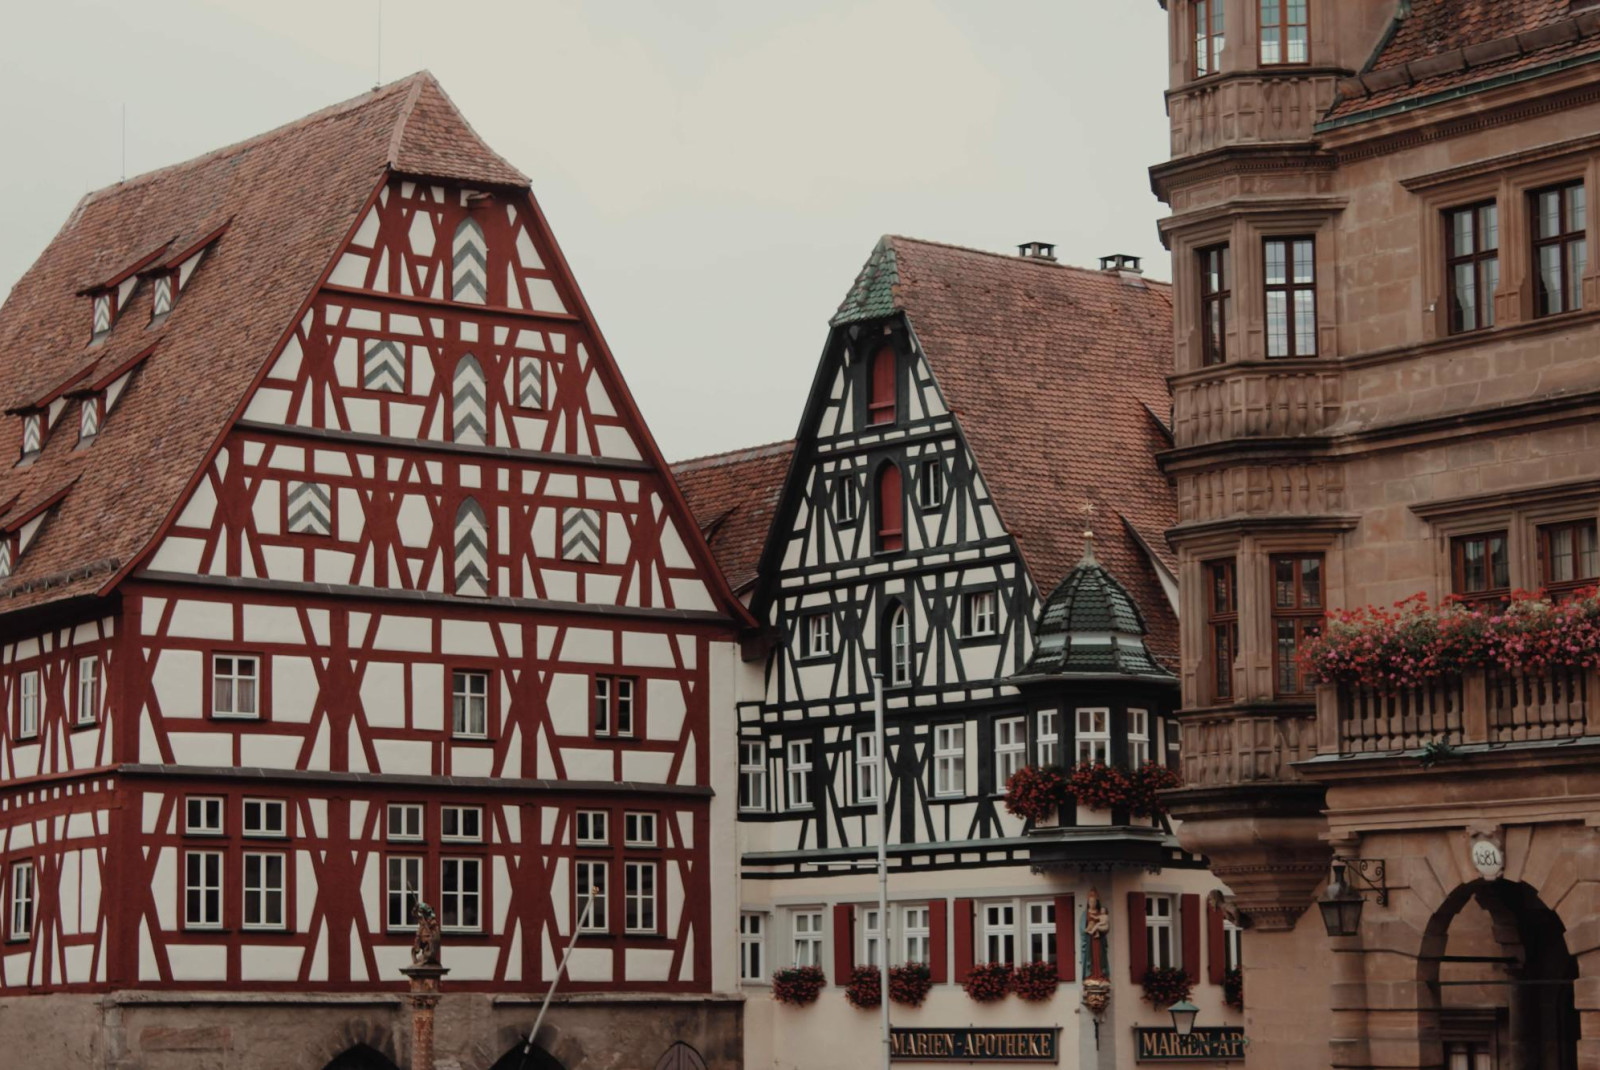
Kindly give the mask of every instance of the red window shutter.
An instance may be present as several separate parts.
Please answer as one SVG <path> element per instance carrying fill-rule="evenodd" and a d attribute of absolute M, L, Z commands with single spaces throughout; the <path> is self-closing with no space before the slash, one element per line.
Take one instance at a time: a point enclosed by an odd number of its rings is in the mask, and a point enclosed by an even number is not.
<path fill-rule="evenodd" d="M 929 970 L 932 983 L 945 983 L 948 978 L 948 901 L 944 899 L 936 899 L 929 902 Z"/>
<path fill-rule="evenodd" d="M 1128 895 L 1128 921 L 1130 974 L 1133 985 L 1141 985 L 1148 968 L 1148 948 L 1146 906 L 1146 897 L 1143 892 L 1131 891 Z"/>
<path fill-rule="evenodd" d="M 869 423 L 874 425 L 896 422 L 896 357 L 892 347 L 885 346 L 875 354 L 871 370 L 871 386 L 869 406 Z"/>
<path fill-rule="evenodd" d="M 879 472 L 877 497 L 878 531 L 878 548 L 883 551 L 897 551 L 903 548 L 903 499 L 901 473 L 897 465 L 888 462 Z"/>
<path fill-rule="evenodd" d="M 833 937 L 834 978 L 833 983 L 838 986 L 848 985 L 854 966 L 854 908 L 853 904 L 836 904 L 833 909 L 834 914 Z"/>
<path fill-rule="evenodd" d="M 974 962 L 973 946 L 975 913 L 975 900 L 968 898 L 959 898 L 955 900 L 954 942 L 954 969 L 953 980 L 958 983 L 964 982 L 971 970 Z"/>
<path fill-rule="evenodd" d="M 1224 984 L 1226 968 L 1226 938 L 1223 911 L 1208 904 L 1207 913 L 1208 977 L 1211 984 Z"/>
<path fill-rule="evenodd" d="M 1200 973 L 1200 942 L 1201 934 L 1200 911 L 1200 902 L 1198 894 L 1185 894 L 1180 897 L 1181 957 L 1180 965 L 1192 982 L 1198 982 Z"/>
<path fill-rule="evenodd" d="M 1059 980 L 1066 982 L 1075 981 L 1075 968 L 1078 949 L 1078 934 L 1075 918 L 1075 897 L 1071 895 L 1057 895 L 1055 900 L 1056 948 Z"/>

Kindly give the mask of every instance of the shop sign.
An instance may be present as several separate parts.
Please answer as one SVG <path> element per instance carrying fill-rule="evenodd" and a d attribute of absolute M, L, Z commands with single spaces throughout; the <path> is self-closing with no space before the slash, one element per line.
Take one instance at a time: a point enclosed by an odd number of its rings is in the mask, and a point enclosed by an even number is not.
<path fill-rule="evenodd" d="M 891 1037 L 891 1059 L 897 1061 L 924 1062 L 1005 1062 L 1058 1063 L 1059 1028 L 973 1028 L 948 1029 L 894 1028 Z"/>
<path fill-rule="evenodd" d="M 1242 1027 L 1195 1027 L 1189 1035 L 1181 1035 L 1173 1028 L 1148 1028 L 1136 1027 L 1136 1060 L 1140 1062 L 1165 1062 L 1199 1060 L 1214 1061 L 1229 1061 L 1244 1060 L 1246 1041 Z"/>

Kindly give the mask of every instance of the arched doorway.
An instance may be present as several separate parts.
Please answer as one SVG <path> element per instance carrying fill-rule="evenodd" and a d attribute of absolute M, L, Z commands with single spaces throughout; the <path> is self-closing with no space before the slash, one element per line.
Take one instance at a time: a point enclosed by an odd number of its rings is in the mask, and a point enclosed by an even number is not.
<path fill-rule="evenodd" d="M 567 1070 L 562 1064 L 536 1044 L 531 1049 L 524 1058 L 523 1044 L 519 1042 L 494 1063 L 490 1070 Z"/>
<path fill-rule="evenodd" d="M 328 1063 L 323 1070 L 398 1070 L 394 1063 L 381 1053 L 363 1044 L 358 1044 L 341 1053 Z"/>
<path fill-rule="evenodd" d="M 1451 894 L 1429 922 L 1419 961 L 1419 978 L 1435 992 L 1437 1024 L 1447 1067 L 1470 1070 L 1577 1070 L 1577 1044 L 1580 1034 L 1574 987 L 1579 968 L 1566 943 L 1564 924 L 1530 886 L 1521 882 L 1480 880 L 1464 885 Z"/>
<path fill-rule="evenodd" d="M 655 1070 L 707 1070 L 706 1064 L 696 1049 L 680 1041 L 672 1044 L 657 1062 Z"/>

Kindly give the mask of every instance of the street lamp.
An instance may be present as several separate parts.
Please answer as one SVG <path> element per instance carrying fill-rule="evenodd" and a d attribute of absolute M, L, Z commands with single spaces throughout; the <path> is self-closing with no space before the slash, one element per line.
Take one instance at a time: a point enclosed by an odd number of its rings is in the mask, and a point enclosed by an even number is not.
<path fill-rule="evenodd" d="M 1189 1036 L 1193 1031 L 1199 1008 L 1191 1002 L 1186 1000 L 1173 1004 L 1170 1008 L 1170 1013 L 1173 1021 L 1175 1032 L 1180 1036 Z"/>
<path fill-rule="evenodd" d="M 1346 866 L 1336 862 L 1332 867 L 1333 877 L 1318 905 L 1327 934 L 1331 937 L 1348 937 L 1357 935 L 1365 898 L 1356 890 L 1345 883 Z"/>

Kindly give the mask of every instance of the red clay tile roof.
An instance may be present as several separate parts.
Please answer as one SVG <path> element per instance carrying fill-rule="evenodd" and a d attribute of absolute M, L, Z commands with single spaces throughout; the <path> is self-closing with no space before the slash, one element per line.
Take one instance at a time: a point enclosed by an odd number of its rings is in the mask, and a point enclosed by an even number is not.
<path fill-rule="evenodd" d="M 757 579 L 757 567 L 781 493 L 795 443 L 788 441 L 682 461 L 671 468 L 696 520 L 731 588 L 741 596 Z"/>
<path fill-rule="evenodd" d="M 376 188 L 388 171 L 503 185 L 526 185 L 526 179 L 479 140 L 425 71 L 261 136 L 88 195 L 0 307 L 0 403 L 38 396 L 91 365 L 98 374 L 156 345 L 89 448 L 76 450 L 78 407 L 68 404 L 33 464 L 0 468 L 0 500 L 34 501 L 71 486 L 0 590 L 0 613 L 78 595 L 104 592 L 115 571 L 140 557 L 205 460 Z M 200 237 L 232 220 L 161 325 L 150 329 L 150 284 L 141 282 L 106 340 L 90 347 L 91 298 L 76 293 L 86 280 L 103 281 L 154 249 Z M 14 458 L 20 440 L 20 417 L 10 416 L 1 439 Z"/>

